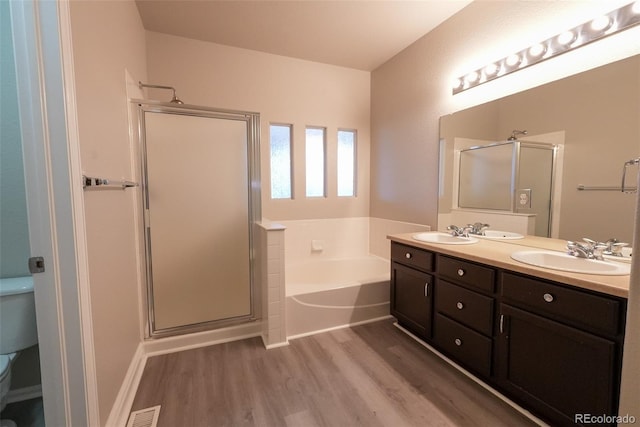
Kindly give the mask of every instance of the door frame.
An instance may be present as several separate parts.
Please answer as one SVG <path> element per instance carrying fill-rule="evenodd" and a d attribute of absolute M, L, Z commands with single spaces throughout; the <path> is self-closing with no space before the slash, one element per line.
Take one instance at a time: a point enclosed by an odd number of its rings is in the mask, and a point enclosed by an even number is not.
<path fill-rule="evenodd" d="M 45 424 L 59 426 L 84 425 L 99 425 L 98 399 L 91 318 L 84 206 L 81 182 L 80 149 L 77 124 L 72 48 L 70 6 L 67 0 L 54 2 L 26 0 L 10 4 L 17 72 L 17 84 L 22 135 L 31 255 L 45 257 L 45 272 L 33 275 L 42 380 L 42 389 Z"/>

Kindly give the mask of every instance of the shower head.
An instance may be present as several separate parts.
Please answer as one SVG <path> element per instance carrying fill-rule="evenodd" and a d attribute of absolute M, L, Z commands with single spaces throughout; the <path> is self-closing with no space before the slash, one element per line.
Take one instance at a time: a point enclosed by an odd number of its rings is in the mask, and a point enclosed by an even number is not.
<path fill-rule="evenodd" d="M 184 102 L 177 97 L 174 88 L 173 92 L 173 96 L 171 100 L 168 102 L 172 103 L 179 104 L 184 104 Z"/>
<path fill-rule="evenodd" d="M 146 84 L 139 81 L 139 88 L 141 89 L 144 87 L 160 89 L 165 89 L 172 90 L 173 94 L 172 99 L 168 102 L 172 103 L 179 104 L 184 104 L 182 100 L 179 99 L 176 95 L 176 91 L 174 87 L 168 86 L 156 85 L 150 84 Z"/>
<path fill-rule="evenodd" d="M 506 140 L 511 141 L 516 141 L 517 139 L 517 135 L 527 135 L 527 130 L 513 130 L 511 136 Z"/>

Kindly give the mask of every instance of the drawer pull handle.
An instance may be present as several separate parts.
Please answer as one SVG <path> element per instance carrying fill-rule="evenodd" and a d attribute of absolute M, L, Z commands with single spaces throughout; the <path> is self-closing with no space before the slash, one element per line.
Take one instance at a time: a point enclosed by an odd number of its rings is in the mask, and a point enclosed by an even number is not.
<path fill-rule="evenodd" d="M 455 345 L 457 346 L 461 346 L 462 344 L 462 340 L 458 338 L 457 337 L 454 341 Z"/>
<path fill-rule="evenodd" d="M 545 293 L 543 296 L 544 301 L 548 303 L 550 303 L 554 301 L 554 296 L 548 293 Z"/>
<path fill-rule="evenodd" d="M 459 276 L 461 277 L 465 275 L 465 271 L 464 270 L 460 268 L 460 269 L 457 270 L 458 277 Z"/>
<path fill-rule="evenodd" d="M 456 305 L 457 309 L 462 310 L 464 308 L 464 304 L 461 302 L 457 302 Z"/>
<path fill-rule="evenodd" d="M 427 297 L 429 296 L 429 282 L 426 282 L 424 286 L 424 296 Z"/>
<path fill-rule="evenodd" d="M 408 253 L 408 251 L 405 255 L 406 258 L 409 259 L 412 257 L 411 253 Z"/>

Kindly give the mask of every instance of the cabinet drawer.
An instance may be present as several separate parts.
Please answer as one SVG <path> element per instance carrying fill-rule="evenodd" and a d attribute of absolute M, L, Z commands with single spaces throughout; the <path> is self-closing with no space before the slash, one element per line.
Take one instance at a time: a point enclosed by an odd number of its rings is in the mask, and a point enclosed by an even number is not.
<path fill-rule="evenodd" d="M 489 376 L 491 372 L 491 362 L 492 340 L 440 314 L 436 314 L 435 318 L 434 333 L 434 340 L 442 350 L 464 365 L 485 376 Z"/>
<path fill-rule="evenodd" d="M 438 258 L 438 271 L 441 276 L 451 279 L 458 283 L 471 286 L 489 292 L 494 292 L 494 284 L 495 270 L 489 267 L 483 266 L 455 258 L 440 255 Z"/>
<path fill-rule="evenodd" d="M 491 336 L 493 329 L 494 307 L 494 299 L 450 283 L 442 280 L 440 280 L 438 284 L 435 297 L 436 303 L 436 310 L 461 323 L 486 335 Z"/>
<path fill-rule="evenodd" d="M 414 247 L 392 242 L 391 247 L 391 257 L 393 261 L 414 267 L 426 271 L 433 271 L 434 259 L 434 253 Z"/>
<path fill-rule="evenodd" d="M 610 335 L 617 335 L 622 329 L 624 313 L 620 312 L 625 309 L 621 301 L 603 296 L 594 295 L 583 291 L 571 289 L 563 286 L 533 278 L 504 272 L 502 276 L 502 296 L 512 304 L 541 313 L 550 315 L 557 319 L 562 320 L 575 325 L 584 327 Z"/>

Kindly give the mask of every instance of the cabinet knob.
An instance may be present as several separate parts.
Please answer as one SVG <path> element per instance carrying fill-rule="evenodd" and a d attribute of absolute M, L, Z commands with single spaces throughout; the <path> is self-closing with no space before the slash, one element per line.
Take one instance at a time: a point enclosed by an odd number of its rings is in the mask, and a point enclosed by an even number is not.
<path fill-rule="evenodd" d="M 457 302 L 456 305 L 457 309 L 462 310 L 464 308 L 464 304 L 461 302 Z"/>
<path fill-rule="evenodd" d="M 548 303 L 550 303 L 554 301 L 554 296 L 548 293 L 545 293 L 543 296 L 544 301 Z"/>
<path fill-rule="evenodd" d="M 462 344 L 462 340 L 458 338 L 457 337 L 454 341 L 454 342 L 456 345 L 457 346 L 461 346 Z"/>
<path fill-rule="evenodd" d="M 459 276 L 461 277 L 465 275 L 465 271 L 461 268 L 457 270 L 458 277 Z"/>
<path fill-rule="evenodd" d="M 411 253 L 408 253 L 408 251 L 405 255 L 406 258 L 409 259 L 412 257 Z"/>

